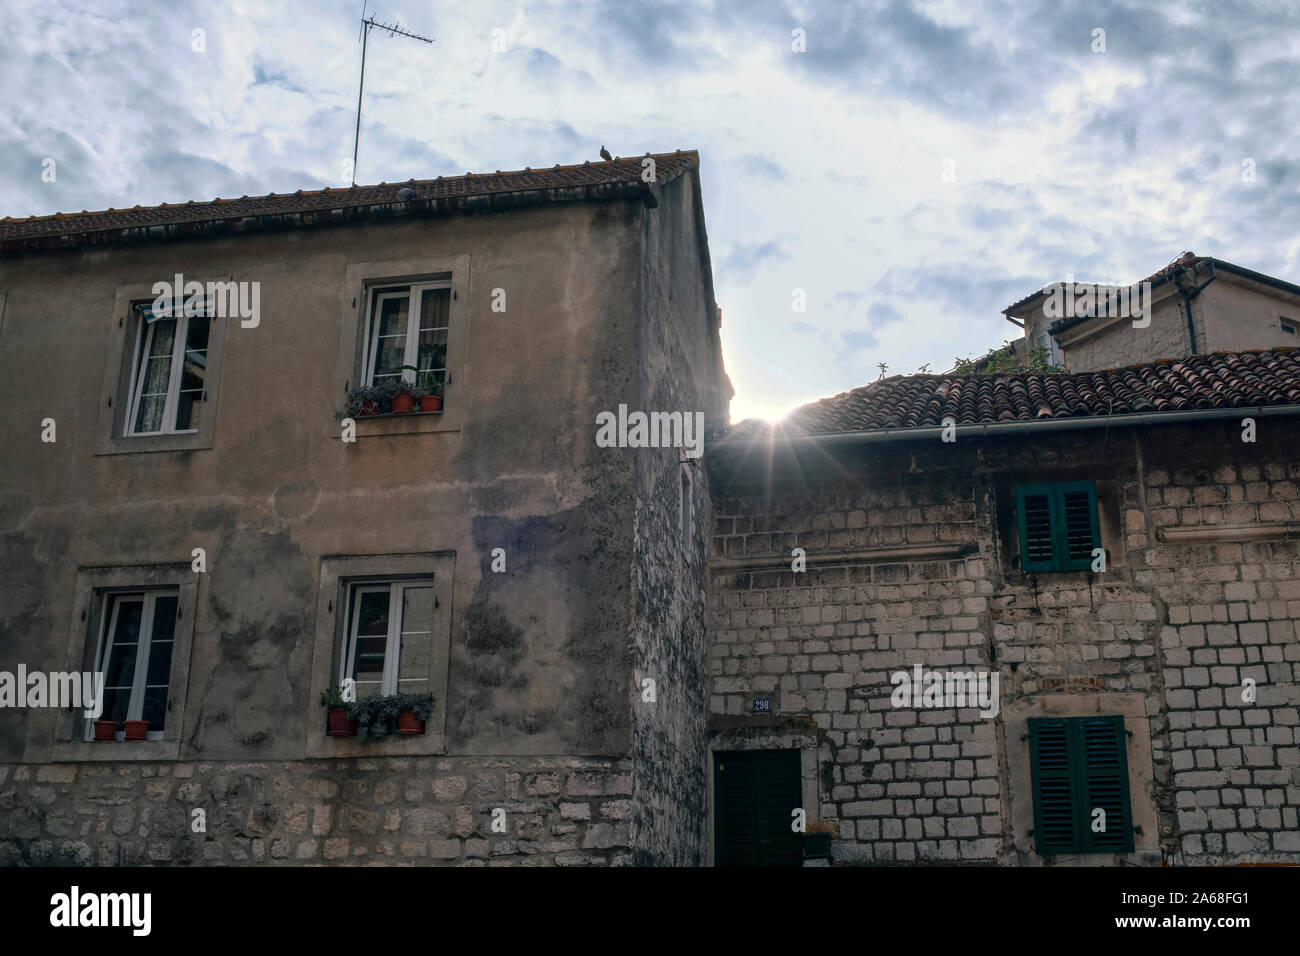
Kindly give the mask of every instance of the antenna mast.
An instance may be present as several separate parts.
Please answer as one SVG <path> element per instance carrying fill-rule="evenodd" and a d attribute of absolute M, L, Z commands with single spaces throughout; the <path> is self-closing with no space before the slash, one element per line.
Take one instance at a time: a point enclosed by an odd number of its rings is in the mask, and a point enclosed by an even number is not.
<path fill-rule="evenodd" d="M 369 18 L 365 17 L 367 1 L 363 3 L 363 16 L 360 35 L 363 45 L 363 53 L 358 98 L 356 129 L 354 136 L 354 152 L 352 172 L 352 185 L 356 186 L 357 161 L 359 146 L 359 135 L 364 79 L 365 60 L 368 36 L 371 29 L 377 27 L 394 36 L 402 36 L 432 44 L 433 40 L 402 29 L 397 21 L 390 25 L 375 21 L 373 14 Z"/>

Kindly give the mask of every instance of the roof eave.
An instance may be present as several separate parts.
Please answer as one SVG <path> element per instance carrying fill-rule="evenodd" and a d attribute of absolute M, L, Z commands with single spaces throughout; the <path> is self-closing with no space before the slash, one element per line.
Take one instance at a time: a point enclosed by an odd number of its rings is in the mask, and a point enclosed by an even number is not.
<path fill-rule="evenodd" d="M 894 441 L 909 441 L 940 438 L 946 433 L 954 435 L 959 442 L 962 437 L 983 437 L 1081 429 L 1213 420 L 1257 416 L 1262 417 L 1300 415 L 1300 405 L 1262 405 L 1228 408 L 1127 414 L 1107 416 L 1084 416 L 1008 422 L 962 424 L 953 426 L 935 426 L 801 434 L 761 435 L 715 440 L 709 444 L 712 451 L 737 452 L 761 446 L 780 447 L 790 445 L 867 444 Z"/>

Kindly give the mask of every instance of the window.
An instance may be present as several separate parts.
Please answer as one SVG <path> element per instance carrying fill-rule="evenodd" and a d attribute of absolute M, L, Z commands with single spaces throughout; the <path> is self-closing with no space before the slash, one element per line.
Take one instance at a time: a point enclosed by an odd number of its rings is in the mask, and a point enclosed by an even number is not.
<path fill-rule="evenodd" d="M 1134 846 L 1127 763 L 1127 736 L 1122 715 L 1070 718 L 1032 718 L 1028 721 L 1033 792 L 1035 848 L 1039 854 L 1072 853 L 1132 853 Z"/>
<path fill-rule="evenodd" d="M 446 384 L 448 335 L 451 294 L 450 281 L 402 286 L 385 286 L 372 289 L 366 329 L 366 350 L 364 370 L 364 385 L 375 385 L 405 377 L 409 382 L 414 377 L 410 371 L 403 372 L 402 365 L 419 368 L 422 379 L 425 373 L 431 373 L 439 384 Z"/>
<path fill-rule="evenodd" d="M 1047 330 L 1038 335 L 1037 342 L 1037 347 L 1047 350 L 1050 356 L 1050 362 L 1053 364 L 1060 364 L 1060 360 L 1061 354 L 1059 345 L 1053 336 Z"/>
<path fill-rule="evenodd" d="M 205 393 L 211 320 L 207 315 L 164 316 L 154 311 L 150 303 L 138 303 L 133 306 L 134 327 L 136 332 L 129 407 L 124 432 L 128 435 L 152 435 L 194 432 L 198 430 Z"/>
<path fill-rule="evenodd" d="M 129 593 L 111 593 L 105 596 L 102 634 L 98 644 L 95 672 L 104 674 L 104 701 L 100 719 L 117 721 L 148 720 L 148 739 L 160 739 L 165 726 L 179 596 L 174 590 Z M 87 736 L 91 728 L 87 721 Z"/>
<path fill-rule="evenodd" d="M 689 554 L 692 532 L 692 483 L 688 465 L 682 464 L 681 469 L 681 483 L 679 511 L 680 533 L 682 546 Z"/>
<path fill-rule="evenodd" d="M 1095 484 L 1092 480 L 1018 486 L 1016 492 L 1020 545 L 1021 569 L 1026 572 L 1086 570 L 1092 566 L 1094 549 L 1101 547 Z"/>
<path fill-rule="evenodd" d="M 1297 322 L 1280 315 L 1279 320 L 1279 326 L 1282 333 L 1290 335 L 1297 335 Z"/>
<path fill-rule="evenodd" d="M 340 679 L 351 678 L 356 682 L 356 698 L 399 693 L 426 693 L 429 689 L 429 665 L 433 647 L 433 614 L 437 605 L 432 578 L 398 582 L 355 584 L 350 587 L 347 622 L 347 638 Z"/>

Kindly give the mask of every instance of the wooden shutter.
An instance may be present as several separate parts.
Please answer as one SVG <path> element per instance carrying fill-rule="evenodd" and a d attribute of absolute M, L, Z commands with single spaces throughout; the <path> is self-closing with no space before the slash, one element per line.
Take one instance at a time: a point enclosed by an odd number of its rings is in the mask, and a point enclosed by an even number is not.
<path fill-rule="evenodd" d="M 1056 546 L 1053 532 L 1056 503 L 1052 485 L 1030 485 L 1017 488 L 1017 498 L 1020 539 L 1021 570 L 1028 572 L 1050 571 L 1056 569 Z"/>
<path fill-rule="evenodd" d="M 1074 751 L 1070 721 L 1065 719 L 1031 718 L 1029 722 L 1032 784 L 1034 807 L 1034 831 L 1036 852 L 1043 855 L 1076 851 L 1078 847 L 1077 818 L 1074 778 Z"/>
<path fill-rule="evenodd" d="M 1058 503 L 1058 567 L 1062 570 L 1086 570 L 1092 567 L 1094 549 L 1100 547 L 1100 537 L 1098 524 L 1095 483 L 1090 481 L 1057 484 L 1056 489 Z"/>
<path fill-rule="evenodd" d="M 1086 570 L 1091 569 L 1094 549 L 1100 547 L 1100 535 L 1097 511 L 1095 481 L 1081 481 L 1021 486 L 1017 487 L 1017 505 L 1020 539 L 1021 569 L 1026 572 Z"/>
<path fill-rule="evenodd" d="M 1134 847 L 1126 754 L 1127 736 L 1120 715 L 1082 718 L 1033 718 L 1029 720 L 1035 847 L 1038 854 L 1075 853 L 1129 853 Z M 1105 811 L 1105 830 L 1093 833 L 1094 810 Z"/>
<path fill-rule="evenodd" d="M 1079 741 L 1080 771 L 1078 775 L 1084 815 L 1083 832 L 1085 847 L 1092 852 L 1132 852 L 1134 846 L 1126 755 L 1127 736 L 1121 716 L 1080 718 L 1075 721 Z M 1105 831 L 1092 832 L 1093 816 L 1096 809 L 1105 811 Z"/>

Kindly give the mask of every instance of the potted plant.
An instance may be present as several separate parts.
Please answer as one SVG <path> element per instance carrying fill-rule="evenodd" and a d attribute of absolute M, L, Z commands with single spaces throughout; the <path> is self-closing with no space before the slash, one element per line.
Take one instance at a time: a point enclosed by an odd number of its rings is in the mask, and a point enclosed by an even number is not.
<path fill-rule="evenodd" d="M 804 859 L 831 859 L 831 843 L 836 834 L 835 825 L 829 821 L 815 820 L 808 823 L 803 838 Z"/>
<path fill-rule="evenodd" d="M 128 720 L 124 722 L 125 739 L 129 741 L 134 741 L 145 740 L 149 725 L 149 721 L 139 720 Z"/>
<path fill-rule="evenodd" d="M 346 704 L 349 719 L 356 722 L 358 735 L 362 741 L 387 736 L 392 729 L 398 714 L 396 706 L 398 695 L 390 695 L 386 696 L 376 695 Z"/>
<path fill-rule="evenodd" d="M 433 711 L 434 702 L 432 694 L 399 694 L 396 705 L 398 709 L 397 732 L 402 735 L 420 735 L 425 733 L 425 723 Z"/>
<path fill-rule="evenodd" d="M 336 685 L 325 690 L 321 696 L 322 705 L 328 708 L 327 718 L 328 722 L 327 735 L 332 736 L 355 736 L 357 732 L 357 722 L 349 718 L 348 705 L 344 699 L 341 687 Z"/>
<path fill-rule="evenodd" d="M 395 694 L 373 696 L 347 704 L 349 718 L 357 722 L 359 736 L 363 741 L 385 737 L 394 731 L 402 735 L 415 735 L 424 733 L 425 722 L 433 711 L 433 694 Z"/>
<path fill-rule="evenodd" d="M 412 412 L 414 403 L 413 392 L 415 388 L 414 376 L 408 380 L 404 377 L 394 382 L 394 386 L 397 390 L 392 399 L 392 412 L 399 414 Z M 420 372 L 416 366 L 404 365 L 398 370 L 404 373 L 408 369 L 416 375 Z"/>
<path fill-rule="evenodd" d="M 115 735 L 119 725 L 117 721 L 111 720 L 96 720 L 93 722 L 94 730 L 94 741 L 111 741 L 115 740 Z"/>
<path fill-rule="evenodd" d="M 422 394 L 420 401 L 420 412 L 438 412 L 442 410 L 442 393 L 443 385 L 438 380 L 437 372 L 429 370 L 421 374 L 420 383 Z"/>
<path fill-rule="evenodd" d="M 363 417 L 381 414 L 381 403 L 386 397 L 383 387 L 367 386 L 355 390 L 350 397 L 348 412 L 352 417 Z"/>

